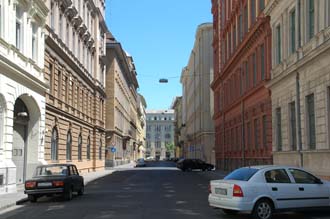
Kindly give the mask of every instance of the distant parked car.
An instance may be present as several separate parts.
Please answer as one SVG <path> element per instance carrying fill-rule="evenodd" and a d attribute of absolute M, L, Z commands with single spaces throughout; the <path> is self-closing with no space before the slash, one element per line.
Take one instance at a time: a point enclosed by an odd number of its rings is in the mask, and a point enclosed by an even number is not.
<path fill-rule="evenodd" d="M 153 161 L 154 159 L 154 158 L 150 156 L 146 158 L 145 161 Z"/>
<path fill-rule="evenodd" d="M 138 160 L 137 158 L 136 165 L 135 167 L 146 167 L 146 164 L 144 158 L 139 158 Z"/>
<path fill-rule="evenodd" d="M 222 209 L 226 214 L 233 214 L 240 212 L 251 213 L 254 219 L 270 219 L 274 211 L 288 211 L 291 209 L 300 209 L 312 207 L 329 207 L 330 201 L 330 182 L 324 181 L 311 174 L 303 169 L 294 167 L 284 166 L 277 166 L 255 166 L 240 168 L 233 171 L 222 180 L 213 180 L 210 182 L 208 202 L 210 206 Z"/>
<path fill-rule="evenodd" d="M 182 159 L 177 162 L 176 166 L 183 171 L 189 171 L 199 169 L 203 171 L 207 170 L 210 171 L 213 169 L 214 169 L 214 165 L 207 163 L 199 159 Z"/>
<path fill-rule="evenodd" d="M 73 196 L 73 192 L 77 192 L 79 196 L 84 194 L 84 182 L 83 177 L 79 175 L 78 171 L 75 165 L 71 164 L 53 164 L 51 165 L 43 165 L 36 167 L 35 173 L 33 177 L 25 182 L 25 189 L 24 193 L 28 195 L 28 199 L 32 202 L 36 202 L 39 197 L 46 195 L 62 194 L 66 200 L 71 200 Z"/>

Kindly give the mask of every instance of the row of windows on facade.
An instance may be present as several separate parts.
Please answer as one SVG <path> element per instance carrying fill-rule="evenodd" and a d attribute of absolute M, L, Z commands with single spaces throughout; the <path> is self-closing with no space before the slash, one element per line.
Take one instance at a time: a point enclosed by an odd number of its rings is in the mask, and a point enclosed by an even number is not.
<path fill-rule="evenodd" d="M 50 94 L 57 97 L 60 100 L 65 102 L 65 103 L 70 105 L 81 112 L 91 117 L 93 116 L 94 96 L 92 92 L 81 84 L 76 78 L 74 80 L 72 75 L 64 74 L 59 70 L 56 72 L 53 64 L 49 63 L 50 81 Z M 104 100 L 100 99 L 98 103 L 101 110 L 99 115 L 101 120 L 105 119 L 104 118 L 104 114 L 103 110 L 104 104 Z M 55 80 L 58 81 L 57 86 L 57 92 L 55 92 Z M 63 94 L 63 89 L 65 90 Z"/>
<path fill-rule="evenodd" d="M 153 125 L 155 126 L 151 125 L 147 125 L 147 131 L 151 131 L 152 129 L 152 127 L 154 127 L 154 131 L 159 132 L 163 131 L 161 130 L 167 131 L 171 131 L 172 129 L 172 125 L 163 125 L 165 126 L 159 125 Z"/>
<path fill-rule="evenodd" d="M 51 142 L 51 160 L 56 161 L 58 160 L 58 152 L 59 148 L 58 141 L 58 132 L 56 127 L 54 127 L 52 131 Z M 70 129 L 67 134 L 66 147 L 66 159 L 68 160 L 72 160 L 72 137 Z M 82 152 L 83 146 L 82 135 L 80 132 L 78 139 L 78 152 L 77 159 L 81 161 L 82 160 L 83 160 Z M 89 160 L 91 159 L 91 157 L 90 136 L 89 135 L 87 139 L 86 150 L 86 159 Z M 99 160 L 102 160 L 102 140 L 100 140 L 98 148 L 98 156 Z"/>
<path fill-rule="evenodd" d="M 254 149 L 267 148 L 267 130 L 269 126 L 268 124 L 267 115 L 260 116 L 262 117 L 252 119 L 254 122 L 245 122 L 245 134 L 244 132 L 245 140 L 245 146 L 246 144 L 245 150 Z M 224 145 L 228 147 L 232 151 L 241 151 L 242 147 L 241 146 L 243 142 L 242 136 L 243 134 L 242 125 L 240 124 L 236 126 L 226 129 L 225 136 L 223 131 L 220 131 L 220 135 L 218 137 L 218 141 L 219 145 L 223 146 Z M 224 139 L 224 143 L 222 140 L 220 139 Z"/>
<path fill-rule="evenodd" d="M 256 0 L 249 0 L 250 7 L 248 7 L 248 3 L 241 7 L 238 17 L 236 16 L 232 26 L 229 27 L 229 31 L 224 37 L 222 45 L 222 50 L 221 57 L 222 63 L 225 63 L 233 53 L 237 47 L 242 42 L 244 37 L 248 32 L 249 26 L 252 27 L 256 19 L 256 11 L 257 9 Z M 232 0 L 222 0 L 222 6 L 220 28 L 223 31 L 226 25 L 226 20 L 229 20 L 232 12 L 234 4 L 233 5 Z M 258 0 L 258 8 L 259 14 L 264 10 L 265 4 L 264 0 Z M 244 4 L 243 3 L 238 4 Z"/>
<path fill-rule="evenodd" d="M 24 13 L 28 13 L 19 5 L 16 5 L 16 18 L 15 41 L 15 45 L 17 49 L 21 52 L 23 52 L 24 45 L 26 44 L 30 44 L 31 46 L 30 54 L 26 55 L 36 62 L 38 58 L 38 43 L 41 36 L 38 35 L 38 30 L 40 27 L 37 23 L 32 21 L 29 26 L 29 22 L 25 22 L 24 19 Z M 9 23 L 5 23 L 5 21 L 11 21 L 10 19 L 6 19 L 3 14 L 5 9 L 3 6 L 2 1 L 0 0 L 0 37 L 3 37 L 4 32 L 5 28 L 5 25 L 9 25 Z M 28 30 L 26 29 L 30 29 L 32 34 L 30 39 L 29 37 L 29 39 L 24 38 L 25 34 L 23 34 L 23 30 Z"/>
<path fill-rule="evenodd" d="M 257 86 L 258 84 L 266 79 L 266 72 L 265 65 L 266 61 L 265 52 L 265 47 L 263 43 L 262 45 L 258 47 L 256 52 L 255 52 L 249 57 L 248 57 L 246 61 L 243 61 L 240 67 L 237 72 L 231 76 L 228 80 L 224 82 L 223 91 L 219 93 L 218 107 L 219 111 L 222 111 L 224 106 L 229 104 L 233 102 L 243 95 L 251 89 Z"/>
<path fill-rule="evenodd" d="M 309 94 L 311 95 L 306 96 L 306 117 L 307 135 L 307 142 L 309 146 L 309 149 L 314 150 L 316 149 L 316 136 L 315 115 L 314 94 Z M 296 117 L 298 116 L 296 110 L 296 105 L 295 101 L 290 102 L 288 107 L 289 109 L 289 145 L 291 151 L 299 150 L 299 146 L 297 144 L 297 136 Z M 276 146 L 278 151 L 283 151 L 282 132 L 282 114 L 281 107 L 275 108 L 275 118 L 276 142 Z"/>
<path fill-rule="evenodd" d="M 161 148 L 162 144 L 162 142 L 160 141 L 155 141 L 154 144 L 155 148 Z M 146 148 L 151 148 L 151 143 L 152 142 L 148 141 L 146 143 Z M 173 143 L 169 141 L 165 141 L 164 145 L 166 145 L 164 146 L 169 145 Z"/>
<path fill-rule="evenodd" d="M 275 64 L 279 64 L 283 61 L 283 57 L 284 53 L 293 54 L 296 50 L 297 46 L 300 46 L 299 43 L 301 40 L 301 36 L 299 33 L 299 25 L 303 20 L 301 13 L 296 13 L 296 8 L 289 11 L 289 19 L 288 30 L 282 28 L 287 25 L 280 22 L 276 25 L 273 35 L 274 35 L 275 42 L 274 47 L 275 45 Z M 306 36 L 307 42 L 313 38 L 315 34 L 315 24 L 318 23 L 316 19 L 320 19 L 320 16 L 315 16 L 315 0 L 308 0 L 306 5 L 307 9 L 306 24 Z M 325 10 L 325 17 L 326 21 L 325 22 L 326 26 L 330 26 L 330 2 L 326 0 L 326 7 L 322 10 Z M 288 34 L 283 35 L 289 38 L 287 40 L 289 44 L 287 50 L 281 49 L 284 48 L 283 43 L 282 37 L 284 32 L 288 31 Z M 295 24 L 298 20 L 298 25 Z"/>
<path fill-rule="evenodd" d="M 168 117 L 154 116 L 149 116 L 148 115 L 147 120 L 151 121 L 155 121 L 159 120 L 163 121 L 166 120 L 164 121 L 169 120 L 174 120 L 174 118 L 172 117 Z"/>
<path fill-rule="evenodd" d="M 94 53 L 84 40 L 80 37 L 78 32 L 75 29 L 74 25 L 69 22 L 67 17 L 66 22 L 64 22 L 65 17 L 62 12 L 59 12 L 58 28 L 56 27 L 55 22 L 56 15 L 54 3 L 51 3 L 51 9 L 50 13 L 51 23 L 51 27 L 54 31 L 58 30 L 58 34 L 60 39 L 65 39 L 65 43 L 68 49 L 74 54 L 87 70 L 91 76 L 93 75 L 94 65 L 95 60 Z M 91 29 L 92 36 L 90 37 L 94 38 L 94 20 L 89 21 L 89 13 L 88 11 L 87 22 L 87 26 L 91 25 L 92 31 Z M 100 38 L 102 42 L 100 44 L 102 47 L 104 44 L 104 34 L 100 33 L 101 37 Z M 103 80 L 101 75 L 100 81 L 103 85 Z M 84 18 L 83 21 L 87 21 Z M 102 72 L 102 69 L 99 70 Z M 65 37 L 64 35 L 65 32 Z M 71 42 L 70 40 L 71 37 Z"/>
<path fill-rule="evenodd" d="M 159 140 L 161 137 L 161 135 L 159 134 L 155 134 L 154 138 L 155 140 Z M 164 137 L 167 139 L 170 139 L 171 138 L 171 134 L 167 133 L 165 135 L 164 133 Z M 147 139 L 151 139 L 151 134 L 147 133 L 146 136 Z"/>

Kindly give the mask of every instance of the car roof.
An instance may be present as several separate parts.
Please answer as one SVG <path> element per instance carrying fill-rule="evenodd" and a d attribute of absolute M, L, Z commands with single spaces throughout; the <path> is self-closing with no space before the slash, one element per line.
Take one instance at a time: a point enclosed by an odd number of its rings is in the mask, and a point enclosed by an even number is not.
<path fill-rule="evenodd" d="M 76 166 L 73 164 L 69 164 L 63 163 L 65 164 L 52 164 L 40 165 L 36 167 L 46 167 L 61 166 Z"/>
<path fill-rule="evenodd" d="M 281 168 L 291 168 L 302 169 L 299 167 L 294 166 L 278 165 L 256 165 L 252 166 L 247 166 L 243 168 L 251 168 L 260 170 L 262 169 L 266 169 Z"/>

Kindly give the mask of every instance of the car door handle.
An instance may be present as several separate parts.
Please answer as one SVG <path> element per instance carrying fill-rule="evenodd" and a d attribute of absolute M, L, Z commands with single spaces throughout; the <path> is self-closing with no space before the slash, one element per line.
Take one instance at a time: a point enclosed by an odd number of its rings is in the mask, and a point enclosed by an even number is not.
<path fill-rule="evenodd" d="M 278 191 L 278 188 L 276 187 L 272 187 L 272 191 Z"/>
<path fill-rule="evenodd" d="M 299 191 L 304 191 L 304 188 L 303 187 L 299 187 Z"/>

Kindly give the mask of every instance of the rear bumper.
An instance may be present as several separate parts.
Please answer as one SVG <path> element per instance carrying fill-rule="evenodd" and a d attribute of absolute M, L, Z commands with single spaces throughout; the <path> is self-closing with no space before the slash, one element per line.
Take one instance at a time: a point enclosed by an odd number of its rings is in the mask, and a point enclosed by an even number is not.
<path fill-rule="evenodd" d="M 247 213 L 251 213 L 253 209 L 254 204 L 251 202 L 247 202 L 240 198 L 233 198 L 231 199 L 223 197 L 216 196 L 212 194 L 209 194 L 208 200 L 210 206 L 223 209 L 227 209 L 239 211 Z"/>
<path fill-rule="evenodd" d="M 50 189 L 39 189 L 29 190 L 25 190 L 24 193 L 29 195 L 30 194 L 53 194 L 62 193 L 64 192 L 64 188 L 52 188 Z"/>

